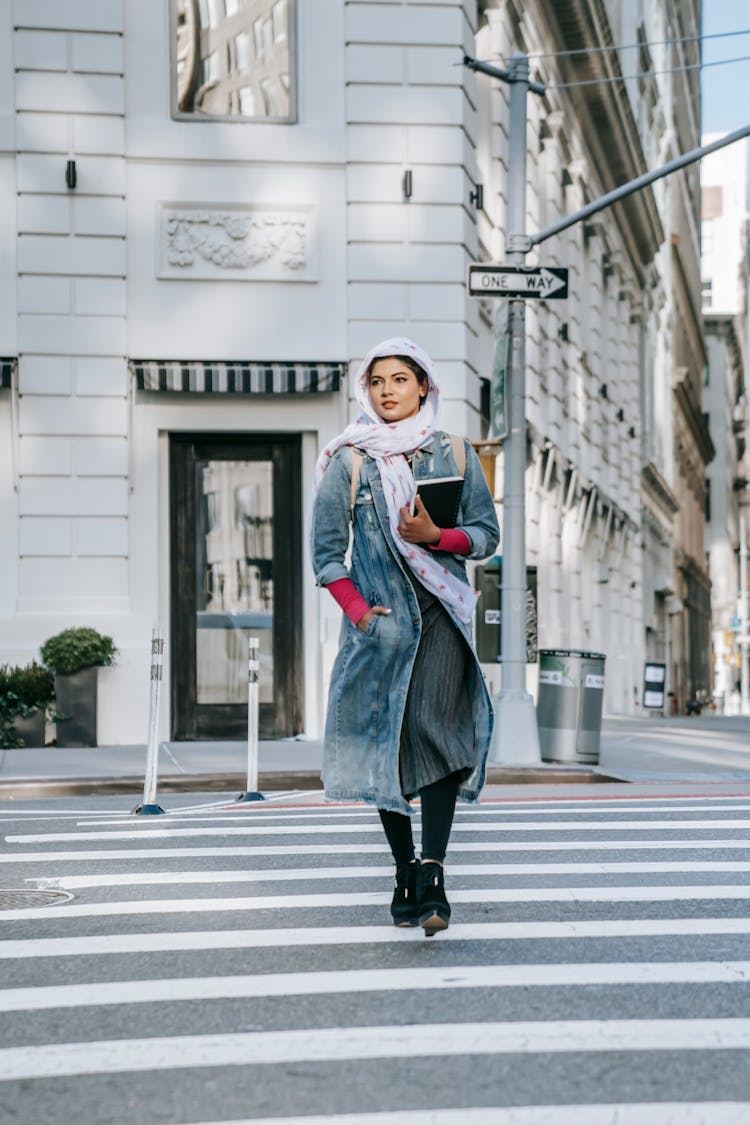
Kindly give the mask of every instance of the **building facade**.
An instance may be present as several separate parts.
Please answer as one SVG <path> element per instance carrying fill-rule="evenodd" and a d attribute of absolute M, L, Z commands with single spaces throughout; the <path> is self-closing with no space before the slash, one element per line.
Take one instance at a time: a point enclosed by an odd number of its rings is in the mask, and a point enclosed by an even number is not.
<path fill-rule="evenodd" d="M 717 453 L 707 473 L 707 539 L 712 599 L 713 699 L 717 709 L 736 714 L 741 707 L 742 633 L 740 586 L 740 553 L 743 524 L 747 528 L 746 511 L 750 501 L 748 449 L 747 372 L 748 200 L 748 148 L 745 140 L 708 156 L 702 163 L 702 261 L 703 313 L 707 352 L 705 406 Z"/>
<path fill-rule="evenodd" d="M 100 743 L 134 743 L 146 737 L 149 632 L 157 620 L 168 636 L 161 738 L 242 738 L 246 637 L 261 638 L 261 734 L 271 737 L 320 734 L 340 611 L 311 581 L 305 535 L 314 462 L 322 442 L 350 419 L 349 372 L 373 341 L 404 331 L 425 344 L 442 374 L 444 425 L 480 444 L 486 438 L 487 389 L 496 343 L 497 307 L 466 295 L 466 264 L 505 255 L 508 89 L 461 66 L 464 54 L 500 60 L 523 50 L 548 92 L 529 99 L 527 232 L 531 233 L 675 154 L 698 121 L 695 87 L 686 123 L 675 119 L 679 99 L 657 72 L 673 53 L 649 44 L 699 31 L 699 4 L 625 5 L 602 1 L 420 0 L 394 5 L 362 0 L 127 0 L 18 0 L 0 14 L 0 221 L 6 253 L 0 265 L 0 511 L 10 532 L 0 539 L 0 662 L 28 661 L 52 632 L 88 623 L 116 638 L 118 665 L 100 672 Z M 676 382 L 692 387 L 701 369 L 702 327 L 691 319 L 700 282 L 692 230 L 698 198 L 696 175 L 655 186 L 546 242 L 528 262 L 569 267 L 571 297 L 528 308 L 528 562 L 536 568 L 539 646 L 592 649 L 607 654 L 605 709 L 630 714 L 639 706 L 644 661 L 677 649 L 668 609 L 691 601 L 674 580 L 690 525 L 686 488 L 698 507 L 708 449 L 693 396 L 683 409 Z M 502 496 L 502 451 L 488 445 L 497 491 Z M 700 568 L 702 539 L 684 556 Z"/>

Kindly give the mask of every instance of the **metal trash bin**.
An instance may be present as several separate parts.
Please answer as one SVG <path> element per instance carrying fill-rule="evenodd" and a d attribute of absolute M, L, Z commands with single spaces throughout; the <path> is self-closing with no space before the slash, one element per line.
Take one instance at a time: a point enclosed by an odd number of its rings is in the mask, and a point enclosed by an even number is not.
<path fill-rule="evenodd" d="M 543 761 L 597 765 L 599 757 L 604 681 L 605 654 L 570 650 L 557 649 L 553 650 L 539 650 L 539 681 L 537 705 L 537 716 L 541 754 Z"/>

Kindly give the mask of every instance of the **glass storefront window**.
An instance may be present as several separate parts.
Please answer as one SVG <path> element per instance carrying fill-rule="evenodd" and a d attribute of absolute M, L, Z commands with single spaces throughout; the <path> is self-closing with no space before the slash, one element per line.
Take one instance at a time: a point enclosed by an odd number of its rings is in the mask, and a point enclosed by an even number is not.
<path fill-rule="evenodd" d="M 199 462 L 199 510 L 196 525 L 196 565 L 200 580 L 196 587 L 197 681 L 197 704 L 243 703 L 247 697 L 247 656 L 249 635 L 260 638 L 260 702 L 273 702 L 273 640 L 274 587 L 273 558 L 273 464 L 269 461 L 219 461 Z"/>
<path fill-rule="evenodd" d="M 290 122 L 295 120 L 293 24 L 294 18 L 294 0 L 171 0 L 173 27 L 173 114 L 181 119 L 226 118 L 232 120 Z"/>

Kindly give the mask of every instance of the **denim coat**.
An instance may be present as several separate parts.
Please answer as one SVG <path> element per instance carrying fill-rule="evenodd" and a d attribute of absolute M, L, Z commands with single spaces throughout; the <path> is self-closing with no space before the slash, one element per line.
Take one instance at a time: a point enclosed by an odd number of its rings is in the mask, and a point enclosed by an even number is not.
<path fill-rule="evenodd" d="M 380 476 L 375 460 L 365 455 L 362 459 L 352 520 L 350 525 L 352 448 L 345 446 L 336 451 L 323 476 L 313 513 L 310 541 L 316 582 L 320 587 L 348 576 L 367 602 L 391 608 L 391 615 L 374 615 L 363 633 L 343 614 L 338 652 L 332 672 L 324 739 L 322 774 L 327 797 L 336 800 L 366 800 L 381 808 L 408 814 L 412 811 L 400 791 L 399 772 L 400 733 L 411 673 L 421 634 L 421 618 L 416 596 L 405 562 L 393 543 Z M 469 558 L 482 559 L 494 554 L 500 537 L 495 508 L 480 463 L 471 446 L 466 443 L 466 468 L 457 524 L 472 544 Z M 450 609 L 446 610 L 472 652 L 469 692 L 475 727 L 476 768 L 460 787 L 458 797 L 475 802 L 483 786 L 494 715 L 489 695 L 472 643 L 471 624 L 463 624 Z M 412 469 L 416 479 L 458 475 L 449 434 L 437 431 L 431 442 L 413 455 Z M 468 585 L 465 557 L 437 551 L 441 563 Z M 350 569 L 347 565 L 350 544 L 350 526 L 353 530 Z"/>

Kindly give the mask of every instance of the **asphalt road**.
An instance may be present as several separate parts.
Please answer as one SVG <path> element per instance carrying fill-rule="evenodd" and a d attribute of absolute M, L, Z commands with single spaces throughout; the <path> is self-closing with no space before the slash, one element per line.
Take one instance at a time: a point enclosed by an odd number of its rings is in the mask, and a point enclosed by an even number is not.
<path fill-rule="evenodd" d="M 131 817 L 121 797 L 0 805 L 0 920 L 0 1121 L 29 1123 L 212 1122 L 276 1121 L 342 1125 L 653 1125 L 750 1123 L 750 784 L 726 796 L 716 783 L 693 795 L 639 797 L 620 792 L 517 796 L 459 809 L 449 857 L 448 891 L 455 911 L 450 930 L 432 939 L 389 925 L 390 865 L 375 814 L 364 807 L 319 806 L 315 794 L 223 808 L 213 798 L 173 800 L 165 817 Z M 56 905 L 30 905 L 11 897 L 32 890 L 73 897 Z"/>

